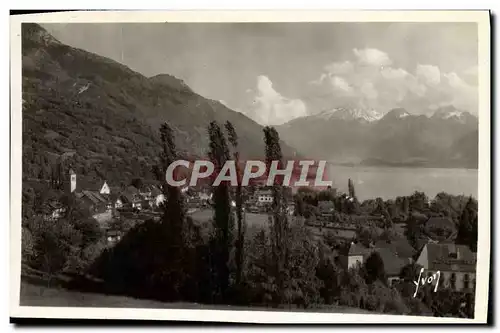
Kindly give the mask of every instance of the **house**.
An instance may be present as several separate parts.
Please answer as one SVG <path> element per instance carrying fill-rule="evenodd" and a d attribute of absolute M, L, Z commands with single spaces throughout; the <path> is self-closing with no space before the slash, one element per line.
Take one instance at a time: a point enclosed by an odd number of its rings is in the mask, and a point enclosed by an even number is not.
<path fill-rule="evenodd" d="M 376 242 L 374 245 L 375 248 L 387 248 L 392 251 L 395 255 L 404 260 L 409 264 L 413 262 L 416 254 L 415 250 L 410 244 L 406 238 L 388 241 L 381 240 Z"/>
<path fill-rule="evenodd" d="M 271 190 L 257 190 L 254 195 L 258 204 L 262 205 L 263 204 L 269 204 L 273 202 L 273 194 Z"/>
<path fill-rule="evenodd" d="M 121 240 L 122 234 L 123 233 L 117 230 L 107 230 L 105 234 L 106 235 L 106 239 L 108 246 L 112 246 L 114 245 Z"/>
<path fill-rule="evenodd" d="M 426 233 L 434 239 L 442 241 L 452 238 L 454 239 L 456 236 L 457 229 L 455 224 L 450 218 L 446 217 L 430 217 L 425 224 L 424 229 Z"/>
<path fill-rule="evenodd" d="M 61 202 L 57 200 L 53 200 L 48 203 L 48 206 L 51 212 L 51 213 L 46 216 L 45 218 L 49 220 L 55 220 L 59 219 L 63 217 L 66 211 L 66 208 Z"/>
<path fill-rule="evenodd" d="M 83 190 L 81 192 L 75 193 L 75 196 L 81 204 L 87 208 L 94 219 L 101 223 L 104 223 L 112 218 L 113 216 L 112 212 L 109 208 L 109 201 L 101 195 L 97 191 Z"/>
<path fill-rule="evenodd" d="M 154 208 L 159 206 L 159 205 L 162 201 L 158 202 L 158 197 L 161 196 L 163 197 L 163 194 L 161 190 L 156 186 L 152 185 L 150 188 L 149 192 L 149 196 L 145 198 L 149 207 Z"/>
<path fill-rule="evenodd" d="M 389 286 L 392 286 L 400 280 L 400 275 L 402 268 L 408 264 L 408 263 L 405 259 L 398 256 L 389 248 L 382 247 L 380 248 L 375 248 L 373 252 L 377 252 L 380 256 L 384 264 L 384 269 Z"/>
<path fill-rule="evenodd" d="M 109 195 L 111 193 L 110 188 L 107 183 L 106 181 L 105 181 L 101 188 L 99 192 L 102 195 Z"/>
<path fill-rule="evenodd" d="M 165 198 L 164 194 L 159 194 L 155 199 L 155 203 L 156 207 L 158 207 L 165 202 L 166 198 Z"/>
<path fill-rule="evenodd" d="M 121 196 L 121 195 L 117 197 L 116 197 L 114 201 L 114 207 L 115 209 L 119 209 L 123 208 L 125 203 Z"/>
<path fill-rule="evenodd" d="M 335 211 L 335 207 L 333 202 L 328 200 L 324 200 L 326 201 L 319 201 L 318 204 L 318 208 L 320 213 L 322 217 L 327 218 L 328 218 L 332 217 Z"/>
<path fill-rule="evenodd" d="M 205 192 L 198 192 L 198 199 L 202 202 L 209 202 L 211 200 L 212 196 L 213 195 Z"/>
<path fill-rule="evenodd" d="M 97 214 L 110 213 L 112 206 L 109 198 L 111 191 L 109 186 L 106 181 L 101 185 L 94 181 L 87 179 L 81 179 L 77 181 L 77 175 L 71 168 L 69 172 L 70 179 L 68 186 L 69 193 L 73 194 L 80 204 L 88 208 L 90 212 L 93 216 Z"/>
<path fill-rule="evenodd" d="M 428 243 L 423 248 L 416 262 L 424 268 L 427 275 L 440 272 L 440 284 L 457 291 L 469 290 L 475 285 L 476 264 L 477 262 L 476 253 L 471 251 L 469 247 L 465 245 Z"/>
<path fill-rule="evenodd" d="M 121 192 L 116 202 L 115 203 L 115 207 L 119 206 L 119 208 L 132 207 L 130 208 L 142 209 L 142 203 L 143 199 L 138 189 L 134 186 L 130 185 Z"/>
<path fill-rule="evenodd" d="M 356 267 L 358 264 L 361 265 L 363 264 L 365 259 L 369 254 L 371 250 L 371 249 L 364 246 L 360 243 L 356 243 L 352 242 L 350 248 L 349 247 L 348 260 L 348 269 Z"/>
<path fill-rule="evenodd" d="M 373 246 L 367 247 L 359 243 L 351 243 L 348 255 L 348 268 L 352 268 L 358 265 L 363 265 L 372 253 L 377 252 L 380 256 L 384 264 L 384 269 L 389 285 L 392 285 L 399 281 L 401 269 L 410 262 L 404 257 L 410 253 L 406 253 L 402 257 L 395 251 L 395 247 L 391 247 L 390 243 L 384 242 Z"/>

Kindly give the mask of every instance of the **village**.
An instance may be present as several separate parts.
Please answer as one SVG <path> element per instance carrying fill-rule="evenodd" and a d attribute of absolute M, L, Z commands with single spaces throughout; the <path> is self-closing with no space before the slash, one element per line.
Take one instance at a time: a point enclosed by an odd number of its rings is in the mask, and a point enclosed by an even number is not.
<path fill-rule="evenodd" d="M 344 261 L 343 266 L 350 268 L 363 265 L 373 252 L 377 252 L 382 259 L 389 284 L 394 285 L 400 280 L 402 268 L 409 264 L 416 263 L 425 268 L 425 276 L 431 276 L 439 271 L 441 284 L 457 291 L 469 291 L 475 283 L 476 253 L 471 251 L 468 246 L 454 244 L 456 233 L 445 233 L 453 228 L 453 222 L 450 218 L 439 216 L 432 216 L 422 223 L 425 230 L 438 230 L 435 237 L 424 236 L 420 239 L 416 249 L 404 236 L 407 225 L 406 221 L 396 221 L 391 228 L 399 237 L 364 242 L 360 240 L 360 230 L 367 226 L 384 228 L 386 218 L 383 214 L 365 215 L 341 215 L 332 200 L 319 200 L 315 213 L 306 217 L 296 211 L 296 205 L 291 188 L 287 188 L 286 192 L 290 199 L 286 209 L 293 223 L 303 223 L 308 229 L 316 240 L 326 240 L 334 243 L 334 260 Z M 109 247 L 114 246 L 130 228 L 149 219 L 160 220 L 162 212 L 161 206 L 165 201 L 165 197 L 159 185 L 150 184 L 137 187 L 133 185 L 122 188 L 110 186 L 106 181 L 94 187 L 79 181 L 74 171 L 70 169 L 67 189 L 90 213 L 93 218 L 99 222 Z M 264 227 L 267 222 L 267 215 L 273 201 L 273 191 L 262 183 L 245 188 L 245 204 L 243 208 L 246 224 Z M 187 213 L 200 222 L 209 222 L 213 217 L 210 187 L 182 187 L 187 207 Z M 52 212 L 45 218 L 58 219 L 64 215 L 66 208 L 59 202 L 51 202 Z M 354 198 L 347 194 L 337 193 L 336 189 L 328 188 L 329 194 L 341 202 L 352 202 Z M 233 209 L 236 202 L 231 201 Z"/>

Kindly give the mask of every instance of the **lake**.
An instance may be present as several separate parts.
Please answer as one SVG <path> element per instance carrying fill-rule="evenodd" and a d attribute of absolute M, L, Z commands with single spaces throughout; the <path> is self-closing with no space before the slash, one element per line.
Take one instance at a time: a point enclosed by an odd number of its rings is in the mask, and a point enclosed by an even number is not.
<path fill-rule="evenodd" d="M 474 169 L 419 168 L 389 167 L 375 167 L 327 165 L 326 178 L 333 181 L 333 187 L 336 187 L 338 191 L 344 192 L 348 192 L 348 179 L 351 178 L 355 187 L 356 195 L 359 200 L 372 199 L 379 197 L 386 199 L 392 199 L 398 196 L 410 195 L 415 191 L 423 191 L 431 200 L 438 193 L 443 191 L 451 194 L 460 195 L 471 195 L 476 198 L 478 193 L 478 171 Z"/>

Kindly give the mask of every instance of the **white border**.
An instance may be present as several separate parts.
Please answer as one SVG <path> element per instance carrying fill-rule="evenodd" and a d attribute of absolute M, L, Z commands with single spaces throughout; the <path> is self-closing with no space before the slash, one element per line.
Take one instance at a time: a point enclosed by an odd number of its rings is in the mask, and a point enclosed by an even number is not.
<path fill-rule="evenodd" d="M 113 319 L 137 319 L 269 323 L 485 323 L 487 318 L 490 247 L 490 138 L 490 26 L 489 13 L 485 11 L 354 11 L 310 11 L 289 10 L 285 11 L 183 11 L 153 12 L 144 11 L 100 12 L 73 12 L 27 15 L 11 17 L 11 192 L 10 239 L 10 317 L 16 317 Z M 33 307 L 19 306 L 21 235 L 21 160 L 22 156 L 21 89 L 21 22 L 51 23 L 142 22 L 168 22 L 174 22 L 385 22 L 478 22 L 479 94 L 479 144 L 478 197 L 480 226 L 478 236 L 478 257 L 476 277 L 477 281 L 475 315 L 475 319 L 400 316 L 377 314 L 349 314 L 331 313 L 255 311 L 199 310 L 108 308 Z"/>

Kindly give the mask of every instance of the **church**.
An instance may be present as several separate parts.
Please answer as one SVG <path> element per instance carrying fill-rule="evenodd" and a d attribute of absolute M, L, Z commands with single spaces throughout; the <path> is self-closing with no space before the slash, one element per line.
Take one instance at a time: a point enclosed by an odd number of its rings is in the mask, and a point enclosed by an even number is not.
<path fill-rule="evenodd" d="M 111 190 L 106 181 L 101 185 L 90 184 L 83 181 L 78 181 L 76 173 L 71 169 L 69 172 L 69 178 L 68 191 L 78 199 L 78 202 L 88 209 L 90 214 L 97 220 L 100 222 L 106 221 L 112 218 L 113 203 L 112 201 Z"/>

